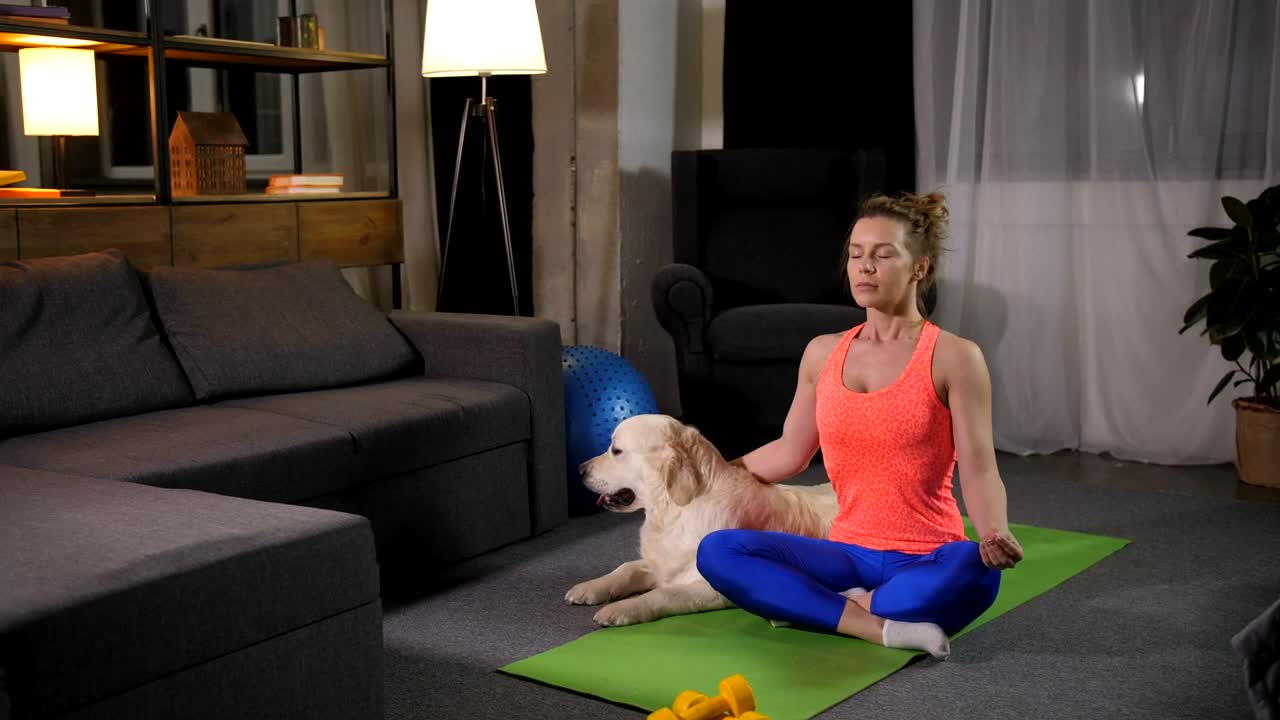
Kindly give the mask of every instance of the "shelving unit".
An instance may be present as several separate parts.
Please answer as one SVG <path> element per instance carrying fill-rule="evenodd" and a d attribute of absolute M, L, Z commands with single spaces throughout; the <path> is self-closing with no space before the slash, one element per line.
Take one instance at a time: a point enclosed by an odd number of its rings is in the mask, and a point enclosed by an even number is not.
<path fill-rule="evenodd" d="M 396 161 L 395 90 L 393 66 L 392 0 L 383 0 L 385 54 L 287 47 L 265 43 L 164 33 L 163 3 L 151 2 L 147 32 L 131 32 L 70 24 L 61 25 L 0 16 L 0 52 L 53 45 L 86 48 L 98 54 L 145 58 L 150 94 L 150 122 L 155 184 L 153 193 L 88 197 L 0 199 L 0 260 L 37 256 L 69 250 L 85 251 L 112 246 L 111 233 L 92 234 L 66 242 L 50 243 L 47 238 L 64 219 L 67 231 L 83 233 L 95 220 L 119 222 L 134 205 L 140 217 L 161 210 L 174 232 L 182 225 L 183 238 L 166 234 L 170 264 L 245 264 L 271 260 L 331 257 L 342 266 L 393 264 L 393 293 L 398 306 L 400 294 L 398 266 L 403 262 Z M 241 70 L 292 75 L 292 127 L 295 173 L 303 173 L 299 74 L 384 69 L 386 78 L 388 191 L 284 195 L 257 193 L 174 197 L 171 192 L 168 138 L 175 115 L 163 90 L 169 71 L 178 68 Z M 229 238 L 269 230 L 279 236 L 281 217 L 292 217 L 292 244 L 245 242 L 242 252 Z M 187 220 L 204 216 L 198 207 L 207 205 L 219 221 L 207 238 L 200 237 L 201 225 Z M 143 265 L 161 263 L 166 255 L 150 246 Z M 341 227 L 350 231 L 355 248 L 342 248 Z M 339 227 L 339 234 L 317 226 L 314 217 Z M 23 232 L 41 232 L 39 241 L 24 242 Z M 324 236 L 318 244 L 304 236 L 313 230 Z M 215 242 L 218 251 L 193 250 Z M 298 14 L 296 0 L 290 0 L 290 14 Z M 281 247 L 294 249 L 280 257 Z"/>
<path fill-rule="evenodd" d="M 365 192 L 357 191 L 343 191 L 345 192 L 272 195 L 261 193 L 231 194 L 188 196 L 179 196 L 172 199 L 173 204 L 207 204 L 261 202 L 271 203 L 286 202 L 298 202 L 354 199 L 375 199 L 388 197 L 387 193 L 374 191 Z"/>
<path fill-rule="evenodd" d="M 92 197 L 29 198 L 8 198 L 0 199 L 0 207 L 7 207 L 72 206 L 119 205 L 155 204 L 155 195 L 121 195 L 104 195 Z M 242 203 L 245 196 L 240 196 Z"/>
<path fill-rule="evenodd" d="M 165 57 L 172 62 L 179 62 L 192 67 L 209 67 L 220 69 L 232 66 L 266 72 L 281 72 L 304 73 L 390 67 L 390 62 L 385 56 L 360 53 L 275 46 L 270 44 L 189 36 L 168 36 L 164 43 Z"/>
<path fill-rule="evenodd" d="M 40 22 L 25 22 L 19 19 L 5 17 L 0 19 L 0 51 L 12 52 L 25 47 L 48 47 L 52 38 L 77 42 L 59 44 L 63 46 L 91 49 L 98 53 L 113 53 L 131 51 L 144 53 L 151 47 L 151 41 L 146 33 L 114 30 L 76 25 L 56 25 Z"/>

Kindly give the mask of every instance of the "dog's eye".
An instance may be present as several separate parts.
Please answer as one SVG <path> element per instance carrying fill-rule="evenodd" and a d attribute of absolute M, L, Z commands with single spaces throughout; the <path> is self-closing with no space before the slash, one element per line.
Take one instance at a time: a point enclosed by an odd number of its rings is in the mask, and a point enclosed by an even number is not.
<path fill-rule="evenodd" d="M 610 453 L 615 456 L 620 454 L 622 451 L 618 447 L 614 446 L 610 448 Z"/>

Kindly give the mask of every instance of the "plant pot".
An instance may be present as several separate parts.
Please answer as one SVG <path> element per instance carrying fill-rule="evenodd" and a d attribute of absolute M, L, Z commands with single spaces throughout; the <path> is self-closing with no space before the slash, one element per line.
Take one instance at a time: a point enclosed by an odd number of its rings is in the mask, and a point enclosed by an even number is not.
<path fill-rule="evenodd" d="M 1243 481 L 1253 485 L 1280 488 L 1280 407 L 1250 398 L 1237 398 L 1232 403 L 1236 411 L 1236 432 L 1237 454 L 1236 465 Z"/>

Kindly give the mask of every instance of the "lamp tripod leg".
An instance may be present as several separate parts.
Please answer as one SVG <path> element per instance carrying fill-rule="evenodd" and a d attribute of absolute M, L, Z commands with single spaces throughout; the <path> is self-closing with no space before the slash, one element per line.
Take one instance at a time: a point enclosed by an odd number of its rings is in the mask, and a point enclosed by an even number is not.
<path fill-rule="evenodd" d="M 472 98 L 466 98 L 460 129 L 450 195 L 449 207 L 445 237 L 443 241 L 443 248 L 440 253 L 436 304 L 438 308 L 443 297 L 444 291 L 448 258 L 451 245 L 455 208 L 458 190 L 468 119 L 472 110 Z"/>
<path fill-rule="evenodd" d="M 513 314 L 517 316 L 521 315 L 513 251 L 513 245 L 510 231 L 496 125 L 495 107 L 492 98 L 486 97 L 483 101 L 485 105 L 489 137 L 493 153 L 493 162 L 501 221 L 505 247 L 508 275 L 511 293 Z"/>

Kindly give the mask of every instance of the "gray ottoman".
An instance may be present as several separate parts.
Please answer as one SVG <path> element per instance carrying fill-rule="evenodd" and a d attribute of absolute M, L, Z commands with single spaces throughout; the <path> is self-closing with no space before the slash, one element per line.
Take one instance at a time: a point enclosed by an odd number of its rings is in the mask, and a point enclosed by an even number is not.
<path fill-rule="evenodd" d="M 382 718 L 382 615 L 372 533 L 365 518 L 336 512 L 246 500 L 193 491 L 155 488 L 124 482 L 70 476 L 0 465 L 0 718 Z"/>

